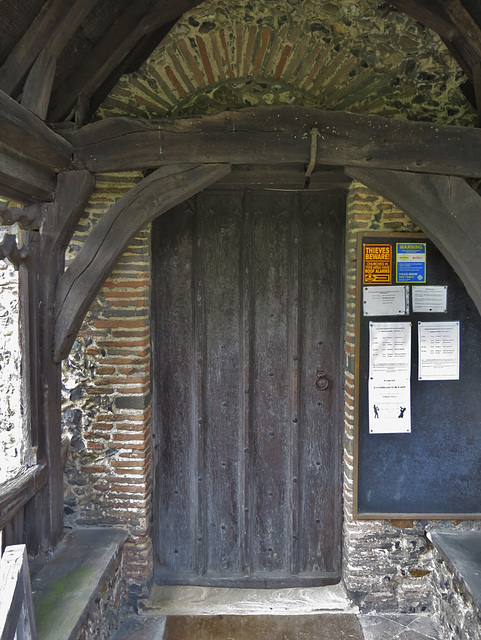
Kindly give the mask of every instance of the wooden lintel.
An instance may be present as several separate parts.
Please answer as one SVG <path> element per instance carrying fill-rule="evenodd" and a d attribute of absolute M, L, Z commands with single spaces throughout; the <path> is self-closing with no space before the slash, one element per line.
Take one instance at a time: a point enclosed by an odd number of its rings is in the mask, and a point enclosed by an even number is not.
<path fill-rule="evenodd" d="M 0 120 L 0 144 L 13 148 L 29 159 L 33 160 L 48 168 L 60 170 L 70 168 L 72 156 L 72 147 L 70 143 L 52 130 L 38 117 L 0 90 L 0 112 L 2 116 Z"/>
<path fill-rule="evenodd" d="M 469 294 L 481 314 L 481 282 L 479 275 L 481 267 L 481 196 L 461 178 L 452 176 L 415 174 L 409 172 L 391 171 L 351 167 L 346 167 L 346 173 L 352 178 L 360 182 L 391 201 L 404 211 L 434 242 L 462 280 Z"/>
<path fill-rule="evenodd" d="M 278 166 L 250 165 L 233 166 L 231 173 L 214 184 L 211 188 L 232 189 L 265 189 L 289 191 L 296 191 L 306 189 L 313 191 L 340 189 L 348 188 L 351 182 L 342 169 L 321 170 L 313 172 L 307 184 L 305 174 L 305 165 L 282 165 Z"/>
<path fill-rule="evenodd" d="M 101 40 L 83 60 L 76 70 L 72 74 L 56 91 L 52 100 L 52 107 L 49 117 L 51 121 L 60 121 L 68 116 L 76 102 L 78 96 L 82 94 L 92 97 L 97 90 L 142 38 L 167 24 L 198 4 L 202 0 L 180 0 L 172 5 L 157 1 L 152 4 L 146 0 L 141 0 L 130 4 Z"/>
<path fill-rule="evenodd" d="M 230 165 L 180 165 L 161 168 L 140 182 L 121 198 L 101 217 L 77 255 L 62 277 L 58 285 L 55 306 L 55 339 L 54 360 L 58 362 L 68 356 L 69 351 L 86 313 L 97 292 L 130 242 L 144 226 L 163 213 L 229 173 Z"/>
<path fill-rule="evenodd" d="M 416 172 L 481 177 L 481 131 L 472 128 L 383 118 L 379 116 L 363 115 L 290 106 L 247 109 L 191 119 L 136 120 L 127 118 L 109 118 L 64 134 L 74 145 L 74 163 L 77 168 L 86 168 L 94 172 L 150 168 L 183 162 L 196 163 L 265 164 L 309 163 L 311 132 L 316 127 L 319 133 L 317 144 L 316 165 L 359 166 L 404 170 Z"/>
<path fill-rule="evenodd" d="M 56 69 L 56 59 L 47 49 L 43 49 L 29 73 L 23 91 L 21 105 L 36 115 L 44 121 L 46 117 L 53 83 Z"/>
<path fill-rule="evenodd" d="M 56 177 L 54 172 L 38 163 L 29 161 L 11 151 L 8 151 L 0 148 L 0 195 L 12 200 L 21 204 L 29 204 L 41 202 L 48 202 L 53 200 L 56 183 Z"/>

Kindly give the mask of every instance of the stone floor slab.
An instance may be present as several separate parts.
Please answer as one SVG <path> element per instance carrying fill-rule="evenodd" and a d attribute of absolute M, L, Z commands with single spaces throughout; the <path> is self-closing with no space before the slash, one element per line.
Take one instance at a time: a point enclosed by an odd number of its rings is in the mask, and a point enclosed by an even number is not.
<path fill-rule="evenodd" d="M 374 615 L 360 615 L 359 619 L 364 635 L 364 640 L 439 640 L 439 635 L 435 625 L 431 618 L 427 615 L 407 614 L 396 614 Z"/>
<path fill-rule="evenodd" d="M 167 618 L 164 636 L 163 640 L 224 640 L 228 639 L 237 640 L 253 640 L 259 638 L 267 638 L 287 640 L 363 640 L 361 629 L 356 616 L 351 614 L 323 614 L 319 615 L 293 616 L 194 616 L 171 616 Z"/>
<path fill-rule="evenodd" d="M 111 636 L 111 640 L 162 640 L 164 636 L 166 617 L 161 615 L 153 616 L 146 616 L 132 615 L 122 620 L 117 631 Z"/>

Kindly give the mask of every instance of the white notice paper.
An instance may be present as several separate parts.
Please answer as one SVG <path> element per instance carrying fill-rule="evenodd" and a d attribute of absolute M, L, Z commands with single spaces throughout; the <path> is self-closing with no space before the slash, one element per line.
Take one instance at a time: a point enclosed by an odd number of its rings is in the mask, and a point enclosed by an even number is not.
<path fill-rule="evenodd" d="M 369 286 L 363 287 L 363 314 L 366 316 L 372 316 L 405 315 L 409 312 L 408 303 L 409 299 L 407 286 L 401 285 L 399 286 Z"/>
<path fill-rule="evenodd" d="M 370 336 L 370 357 L 369 366 L 370 376 L 383 376 L 394 374 L 410 378 L 411 358 L 411 322 L 369 322 Z"/>
<path fill-rule="evenodd" d="M 460 321 L 450 322 L 419 322 L 418 327 L 419 358 L 418 380 L 459 380 L 460 354 Z"/>
<path fill-rule="evenodd" d="M 447 286 L 423 286 L 413 285 L 412 288 L 413 312 L 436 313 L 447 313 Z"/>
<path fill-rule="evenodd" d="M 370 353 L 369 362 L 369 383 L 368 387 L 369 403 L 369 430 L 370 434 L 395 433 L 411 433 L 411 392 L 410 388 L 411 368 L 411 323 L 407 322 L 387 323 L 377 323 L 371 322 L 369 336 Z"/>

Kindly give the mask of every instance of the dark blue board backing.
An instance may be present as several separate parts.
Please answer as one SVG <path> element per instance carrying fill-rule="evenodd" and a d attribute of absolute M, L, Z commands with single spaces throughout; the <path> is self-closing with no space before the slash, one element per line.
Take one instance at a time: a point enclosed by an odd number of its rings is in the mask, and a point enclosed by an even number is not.
<path fill-rule="evenodd" d="M 359 516 L 373 514 L 426 516 L 433 515 L 460 515 L 481 514 L 481 317 L 459 278 L 442 255 L 428 239 L 422 238 L 427 245 L 426 285 L 448 285 L 447 313 L 411 313 L 407 316 L 359 317 L 359 377 L 357 483 L 357 512 Z M 412 326 L 411 419 L 411 434 L 369 434 L 368 423 L 369 322 L 410 322 Z M 460 320 L 460 379 L 456 381 L 418 381 L 418 322 L 448 321 Z M 393 245 L 393 263 L 395 259 L 396 242 L 420 241 L 419 236 L 375 235 L 362 237 L 362 244 L 388 243 Z M 359 278 L 359 292 L 363 288 Z M 395 279 L 395 262 L 392 271 Z"/>

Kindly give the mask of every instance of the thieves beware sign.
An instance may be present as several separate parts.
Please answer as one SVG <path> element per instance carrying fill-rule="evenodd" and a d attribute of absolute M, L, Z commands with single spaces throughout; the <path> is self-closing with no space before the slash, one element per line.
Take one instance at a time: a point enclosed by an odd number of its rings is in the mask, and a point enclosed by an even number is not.
<path fill-rule="evenodd" d="M 363 285 L 390 285 L 392 281 L 392 245 L 388 244 L 363 244 Z"/>

